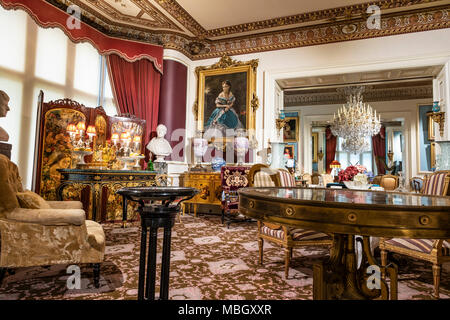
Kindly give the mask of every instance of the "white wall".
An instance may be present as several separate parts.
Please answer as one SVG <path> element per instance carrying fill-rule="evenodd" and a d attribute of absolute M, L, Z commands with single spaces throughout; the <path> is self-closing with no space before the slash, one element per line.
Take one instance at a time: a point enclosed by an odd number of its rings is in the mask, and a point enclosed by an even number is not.
<path fill-rule="evenodd" d="M 300 77 L 370 71 L 397 68 L 404 68 L 444 64 L 450 60 L 450 41 L 442 41 L 450 38 L 450 29 L 439 30 L 376 38 L 290 49 L 235 56 L 231 58 L 241 61 L 247 61 L 253 59 L 259 59 L 259 65 L 257 73 L 257 94 L 261 104 L 256 114 L 256 122 L 257 138 L 260 143 L 259 147 L 267 146 L 267 141 L 277 141 L 278 135 L 275 129 L 275 115 L 274 108 L 275 104 L 276 80 Z M 187 129 L 193 133 L 196 126 L 191 108 L 197 96 L 196 76 L 194 71 L 197 66 L 208 66 L 217 62 L 220 58 L 195 61 L 191 61 L 179 53 L 172 50 L 165 50 L 165 56 L 175 56 L 189 64 L 190 68 L 188 84 L 187 111 Z"/>

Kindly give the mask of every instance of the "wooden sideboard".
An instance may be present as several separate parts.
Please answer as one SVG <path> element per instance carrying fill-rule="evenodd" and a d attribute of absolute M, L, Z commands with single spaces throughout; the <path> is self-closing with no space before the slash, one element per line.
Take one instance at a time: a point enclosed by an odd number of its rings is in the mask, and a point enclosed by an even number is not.
<path fill-rule="evenodd" d="M 222 189 L 221 182 L 221 172 L 186 172 L 180 175 L 180 186 L 188 187 L 192 187 L 197 189 L 201 192 L 192 199 L 188 201 L 184 202 L 183 211 L 183 215 L 186 210 L 186 206 L 191 206 L 189 205 L 194 204 L 194 216 L 197 216 L 198 205 L 202 204 L 207 205 L 214 205 L 221 206 Z"/>

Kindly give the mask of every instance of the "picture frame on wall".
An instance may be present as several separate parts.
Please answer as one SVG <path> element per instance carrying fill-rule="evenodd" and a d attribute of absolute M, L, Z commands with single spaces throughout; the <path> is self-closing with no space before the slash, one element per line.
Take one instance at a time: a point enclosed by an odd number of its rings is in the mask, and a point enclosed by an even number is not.
<path fill-rule="evenodd" d="M 427 114 L 428 122 L 428 140 L 433 141 L 435 141 L 435 123 L 432 118 L 432 112 L 428 112 Z"/>
<path fill-rule="evenodd" d="M 286 162 L 286 168 L 291 169 L 295 170 L 297 161 L 298 147 L 298 146 L 297 142 L 289 142 L 285 144 L 285 145 L 283 153 L 284 153 L 284 158 Z"/>
<path fill-rule="evenodd" d="M 298 117 L 286 117 L 285 120 L 286 120 L 286 124 L 283 130 L 283 136 L 284 142 L 295 142 L 299 141 L 299 124 Z"/>
<path fill-rule="evenodd" d="M 311 135 L 312 139 L 311 144 L 312 142 L 312 153 L 313 163 L 317 163 L 318 161 L 318 132 L 313 132 Z"/>
<path fill-rule="evenodd" d="M 435 151 L 434 140 L 432 140 L 434 136 L 434 130 L 430 129 L 430 118 L 429 116 L 432 111 L 432 101 L 428 104 L 418 104 L 417 117 L 416 133 L 417 163 L 417 172 L 420 174 L 426 174 L 432 172 L 434 165 L 436 156 Z M 430 136 L 431 130 L 433 135 Z"/>
<path fill-rule="evenodd" d="M 197 76 L 197 99 L 194 105 L 194 112 L 197 123 L 197 130 L 204 132 L 204 137 L 208 139 L 212 136 L 216 137 L 220 135 L 227 141 L 228 138 L 235 136 L 238 129 L 245 129 L 248 133 L 250 139 L 254 136 L 256 111 L 259 105 L 258 99 L 256 95 L 256 73 L 258 65 L 258 59 L 245 62 L 233 60 L 229 57 L 223 56 L 219 62 L 211 66 L 205 67 L 197 67 L 195 71 Z"/>

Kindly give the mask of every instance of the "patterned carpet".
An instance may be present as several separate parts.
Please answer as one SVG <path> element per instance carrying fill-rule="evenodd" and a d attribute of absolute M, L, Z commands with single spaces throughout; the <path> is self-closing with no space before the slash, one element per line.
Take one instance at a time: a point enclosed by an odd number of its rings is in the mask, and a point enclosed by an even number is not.
<path fill-rule="evenodd" d="M 201 216 L 197 218 L 184 216 L 181 223 L 177 222 L 173 231 L 170 282 L 170 290 L 169 294 L 171 299 L 272 299 L 276 300 L 289 299 L 312 299 L 312 265 L 326 256 L 326 250 L 313 247 L 309 248 L 295 249 L 289 279 L 284 280 L 284 253 L 279 247 L 266 243 L 264 252 L 265 264 L 261 266 L 257 264 L 258 248 L 256 238 L 256 223 L 234 224 L 228 229 L 220 224 L 220 218 L 215 216 Z M 89 266 L 82 267 L 82 281 L 80 290 L 69 290 L 66 286 L 67 275 L 65 266 L 34 267 L 17 269 L 14 274 L 6 276 L 0 289 L 0 299 L 137 299 L 137 291 L 140 232 L 138 222 L 123 229 L 118 225 L 104 225 L 107 241 L 105 260 L 102 266 L 100 289 L 94 288 L 92 282 L 92 270 Z M 394 255 L 394 259 L 399 263 L 399 299 L 432 299 L 432 278 L 431 265 L 426 263 Z M 441 286 L 441 298 L 446 299 L 450 298 L 450 264 L 443 267 Z M 160 264 L 161 258 L 160 252 L 157 259 Z M 157 238 L 162 239 L 162 230 Z M 162 246 L 159 241 L 159 253 Z"/>

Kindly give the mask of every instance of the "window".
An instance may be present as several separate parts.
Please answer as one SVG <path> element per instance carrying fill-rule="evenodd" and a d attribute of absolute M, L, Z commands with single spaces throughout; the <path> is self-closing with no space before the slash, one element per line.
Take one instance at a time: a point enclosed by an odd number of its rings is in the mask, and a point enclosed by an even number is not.
<path fill-rule="evenodd" d="M 0 50 L 0 68 L 3 67 L 7 69 L 22 72 L 24 71 L 25 65 L 26 40 L 27 14 L 22 11 L 7 11 L 0 7 L 0 38 L 2 42 L 2 50 Z"/>
<path fill-rule="evenodd" d="M 63 85 L 66 83 L 67 51 L 68 38 L 60 29 L 46 29 L 38 28 L 36 59 L 35 76 L 41 79 Z"/>
<path fill-rule="evenodd" d="M 32 182 L 38 95 L 40 90 L 44 90 L 44 101 L 49 101 L 64 98 L 69 98 L 91 107 L 103 105 L 108 115 L 116 115 L 116 108 L 106 69 L 106 59 L 98 54 L 97 50 L 89 43 L 73 44 L 61 30 L 52 28 L 46 29 L 40 28 L 24 11 L 5 10 L 0 5 L 0 37 L 6 45 L 4 50 L 0 50 L 0 89 L 5 91 L 9 96 L 11 109 L 6 118 L 0 119 L 0 124 L 10 135 L 9 143 L 13 144 L 12 155 L 12 161 L 18 164 L 25 188 L 30 188 Z"/>
<path fill-rule="evenodd" d="M 82 92 L 91 94 L 97 97 L 99 93 L 100 73 L 100 67 L 101 59 L 97 51 L 91 44 L 88 43 L 76 44 L 75 71 L 74 84 L 74 88 Z"/>
<path fill-rule="evenodd" d="M 336 158 L 340 163 L 342 168 L 344 169 L 349 166 L 352 165 L 360 164 L 366 167 L 368 171 L 373 171 L 373 166 L 372 145 L 372 141 L 371 137 L 365 138 L 370 145 L 370 150 L 366 152 L 360 154 L 356 154 L 347 152 L 342 149 L 342 145 L 345 140 L 338 136 L 336 151 Z"/>

